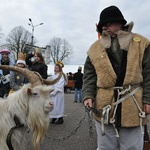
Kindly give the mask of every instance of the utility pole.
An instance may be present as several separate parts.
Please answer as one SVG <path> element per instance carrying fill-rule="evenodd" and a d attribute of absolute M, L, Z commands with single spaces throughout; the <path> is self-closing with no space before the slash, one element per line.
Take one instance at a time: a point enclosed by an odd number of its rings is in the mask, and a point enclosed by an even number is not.
<path fill-rule="evenodd" d="M 32 27 L 32 32 L 31 41 L 31 45 L 33 48 L 33 44 L 34 34 L 34 28 L 38 26 L 43 25 L 45 23 L 41 23 L 34 25 L 31 18 L 29 18 L 30 23 L 27 24 Z"/>

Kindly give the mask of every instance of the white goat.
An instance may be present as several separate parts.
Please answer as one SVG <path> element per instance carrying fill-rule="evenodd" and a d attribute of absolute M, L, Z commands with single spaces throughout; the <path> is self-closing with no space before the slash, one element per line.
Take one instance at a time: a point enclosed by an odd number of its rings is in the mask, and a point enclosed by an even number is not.
<path fill-rule="evenodd" d="M 1 99 L 0 100 L 0 150 L 9 150 L 8 145 L 9 143 L 11 148 L 12 145 L 12 149 L 17 150 L 24 150 L 23 146 L 25 141 L 25 133 L 29 127 L 31 134 L 32 132 L 32 140 L 33 146 L 35 150 L 39 150 L 39 145 L 42 141 L 46 131 L 47 131 L 49 124 L 49 119 L 48 114 L 52 109 L 53 108 L 53 104 L 51 100 L 50 99 L 50 92 L 54 90 L 49 86 L 43 85 L 45 84 L 40 84 L 39 80 L 35 82 L 35 76 L 37 75 L 34 71 L 34 75 L 30 70 L 27 74 L 29 74 L 33 77 L 34 81 L 31 81 L 31 84 L 24 85 L 20 90 L 13 93 L 9 96 L 7 98 Z M 16 68 L 9 68 L 9 70 L 14 70 L 19 68 L 14 67 Z M 20 127 L 14 129 L 15 126 L 18 126 L 18 123 Z M 4 68 L 0 66 L 0 68 L 4 69 Z M 29 81 L 31 80 L 28 77 Z M 38 85 L 35 84 L 38 83 Z M 11 141 L 6 141 L 9 140 Z"/>

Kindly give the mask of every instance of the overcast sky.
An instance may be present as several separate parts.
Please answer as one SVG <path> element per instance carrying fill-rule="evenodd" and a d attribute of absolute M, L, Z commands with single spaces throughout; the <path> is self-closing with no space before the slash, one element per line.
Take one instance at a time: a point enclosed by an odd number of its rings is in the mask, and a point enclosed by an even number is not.
<path fill-rule="evenodd" d="M 150 38 L 150 18 L 149 14 L 150 10 L 150 0 L 138 0 L 134 1 L 130 0 L 0 0 L 1 4 L 0 5 L 0 26 L 3 30 L 1 32 L 5 34 L 5 38 L 11 30 L 15 27 L 20 25 L 30 32 L 31 32 L 32 28 L 28 25 L 30 17 L 32 20 L 34 25 L 41 23 L 45 23 L 43 25 L 35 27 L 34 36 L 37 41 L 37 45 L 40 46 L 45 47 L 53 37 L 58 37 L 67 40 L 72 47 L 74 52 L 73 56 L 70 60 L 69 64 L 73 64 L 77 65 L 84 64 L 86 57 L 86 53 L 91 44 L 97 39 L 97 35 L 95 25 L 99 20 L 99 15 L 102 10 L 106 7 L 112 5 L 116 5 L 122 12 L 124 16 L 128 23 L 133 20 L 134 26 L 133 31 L 143 35 L 148 38 Z"/>

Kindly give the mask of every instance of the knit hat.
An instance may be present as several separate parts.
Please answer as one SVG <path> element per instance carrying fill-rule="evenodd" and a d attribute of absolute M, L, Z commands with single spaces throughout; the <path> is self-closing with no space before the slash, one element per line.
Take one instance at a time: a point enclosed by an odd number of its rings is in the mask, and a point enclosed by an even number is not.
<path fill-rule="evenodd" d="M 110 6 L 106 8 L 101 12 L 99 22 L 97 26 L 97 31 L 101 33 L 102 33 L 102 26 L 107 23 L 116 22 L 121 22 L 125 25 L 127 22 L 124 18 L 124 17 L 119 9 L 115 6 Z"/>
<path fill-rule="evenodd" d="M 2 49 L 4 50 L 0 50 L 0 54 L 5 53 L 10 54 L 10 50 L 6 49 Z"/>
<path fill-rule="evenodd" d="M 19 63 L 26 65 L 26 61 L 25 63 L 26 58 L 26 54 L 24 54 L 21 52 L 19 52 L 18 55 L 17 65 Z"/>

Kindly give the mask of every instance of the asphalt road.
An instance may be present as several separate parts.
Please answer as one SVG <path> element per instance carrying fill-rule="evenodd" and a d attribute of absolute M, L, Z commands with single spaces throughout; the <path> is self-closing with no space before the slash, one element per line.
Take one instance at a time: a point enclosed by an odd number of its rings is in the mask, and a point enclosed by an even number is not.
<path fill-rule="evenodd" d="M 65 110 L 64 123 L 62 124 L 57 125 L 55 124 L 50 124 L 46 137 L 40 147 L 40 150 L 95 150 L 97 149 L 96 140 L 96 134 L 94 122 L 93 120 L 92 125 L 92 129 L 93 137 L 90 137 L 89 134 L 89 126 L 88 115 L 86 114 L 85 118 L 82 122 L 82 125 L 81 123 L 81 119 L 84 117 L 85 113 L 85 109 L 82 103 L 75 103 L 73 102 L 73 98 L 74 94 L 72 93 L 68 94 L 65 94 Z M 28 136 L 28 141 L 26 145 L 27 148 L 25 149 L 29 150 L 33 150 L 32 146 L 31 145 L 31 140 L 30 135 L 26 135 Z M 51 137 L 55 139 L 60 139 L 60 141 L 56 140 L 50 140 L 49 137 Z M 75 134 L 72 133 L 76 132 L 75 133 Z M 65 140 L 62 139 L 64 138 Z"/>
<path fill-rule="evenodd" d="M 89 124 L 88 117 L 87 113 L 86 116 L 84 120 L 83 120 L 81 125 L 81 120 L 85 114 L 85 109 L 82 103 L 75 103 L 73 102 L 73 98 L 74 94 L 72 93 L 68 94 L 65 94 L 65 110 L 64 123 L 59 125 L 51 124 L 50 123 L 49 128 L 46 137 L 40 147 L 40 150 L 95 150 L 97 149 L 96 138 L 96 134 L 94 122 L 93 120 L 92 125 L 92 129 L 93 137 L 90 137 L 89 134 Z M 31 140 L 30 135 L 26 135 L 28 136 L 28 141 L 26 145 L 26 150 L 33 150 L 32 146 L 31 145 Z M 149 132 L 148 130 L 150 136 L 150 121 L 148 124 Z M 57 140 L 52 140 L 52 138 L 56 139 Z M 75 134 L 71 134 L 74 133 L 75 131 Z"/>

